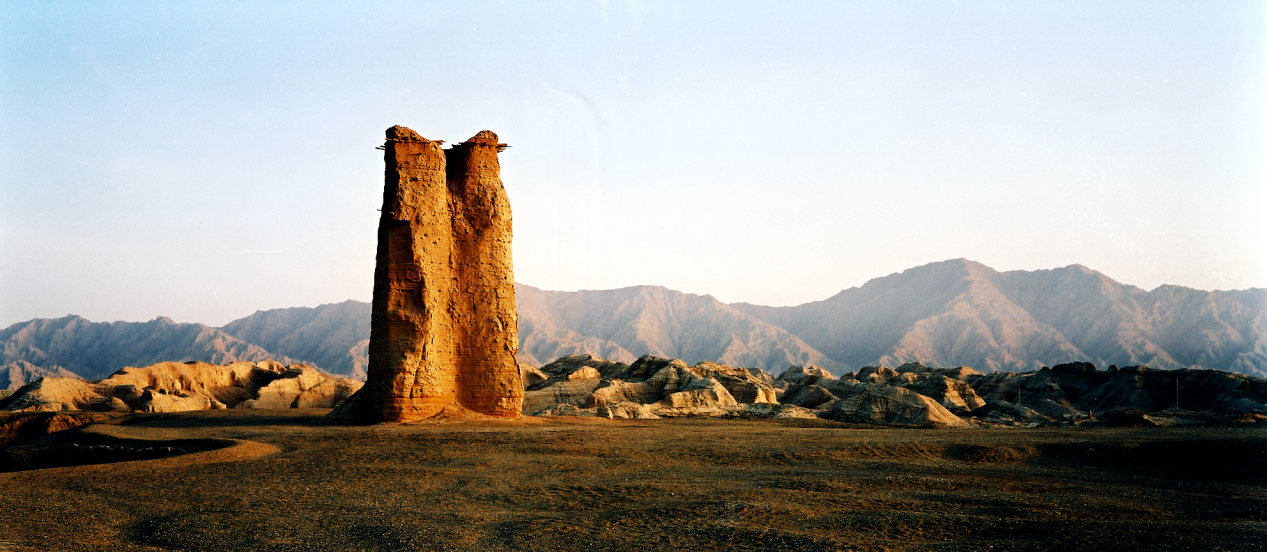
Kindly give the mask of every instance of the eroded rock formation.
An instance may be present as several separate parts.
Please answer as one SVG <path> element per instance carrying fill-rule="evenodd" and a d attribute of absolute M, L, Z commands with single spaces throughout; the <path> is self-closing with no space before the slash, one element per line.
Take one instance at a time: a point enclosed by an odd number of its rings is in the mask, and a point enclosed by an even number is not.
<path fill-rule="evenodd" d="M 379 228 L 367 380 L 362 389 L 329 415 L 332 420 L 355 423 L 410 422 L 433 416 L 452 406 L 492 416 L 510 417 L 519 416 L 524 392 L 516 357 L 518 325 L 511 258 L 511 211 L 500 177 L 497 153 L 505 147 L 491 131 L 482 131 L 469 140 L 444 151 L 441 141 L 427 140 L 408 128 L 397 126 L 387 130 L 385 189 Z"/>
<path fill-rule="evenodd" d="M 528 385 L 522 406 L 525 415 L 568 415 L 650 419 L 660 417 L 811 417 L 806 409 L 778 403 L 772 377 L 764 372 L 706 362 L 690 366 L 680 360 L 645 355 L 630 364 L 609 361 L 585 354 L 564 357 L 538 370 L 548 378 Z"/>
<path fill-rule="evenodd" d="M 1106 425 L 1160 426 L 1211 423 L 1256 423 L 1267 421 L 1267 379 L 1211 370 L 1157 370 L 1140 366 L 1102 371 L 1088 363 L 1070 363 L 1027 373 L 982 373 L 969 367 L 937 368 L 911 362 L 894 369 L 872 365 L 839 377 L 815 366 L 792 366 L 776 378 L 764 371 L 705 362 L 689 366 L 681 360 L 645 355 L 629 365 L 582 354 L 562 358 L 535 371 L 539 376 L 525 383 L 524 415 L 542 416 L 593 416 L 613 418 L 703 417 L 821 418 L 838 422 L 952 428 L 968 427 Z M 1176 392 L 1183 411 L 1175 408 Z"/>
<path fill-rule="evenodd" d="M 359 389 L 361 382 L 347 378 L 336 378 L 307 365 L 297 364 L 286 366 L 274 361 L 262 361 L 258 363 L 241 362 L 219 365 L 196 362 L 164 362 L 141 368 L 127 367 L 102 380 L 92 381 L 69 377 L 45 377 L 22 387 L 11 396 L 0 399 L 0 410 L 33 412 L 82 411 L 109 412 L 173 412 L 233 408 L 270 409 L 306 408 L 332 408 Z"/>

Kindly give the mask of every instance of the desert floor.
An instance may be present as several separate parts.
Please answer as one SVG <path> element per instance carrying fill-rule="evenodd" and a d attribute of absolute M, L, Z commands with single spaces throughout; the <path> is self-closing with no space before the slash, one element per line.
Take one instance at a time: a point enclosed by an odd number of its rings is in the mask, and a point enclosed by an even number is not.
<path fill-rule="evenodd" d="M 177 451 L 196 452 L 157 459 L 0 473 L 0 551 L 17 550 L 1145 550 L 1267 550 L 1267 432 L 1259 428 L 935 430 L 850 426 L 821 421 L 532 419 L 395 426 L 347 427 L 320 425 L 321 411 L 229 411 L 130 416 L 49 436 L 25 445 L 43 465 Z"/>

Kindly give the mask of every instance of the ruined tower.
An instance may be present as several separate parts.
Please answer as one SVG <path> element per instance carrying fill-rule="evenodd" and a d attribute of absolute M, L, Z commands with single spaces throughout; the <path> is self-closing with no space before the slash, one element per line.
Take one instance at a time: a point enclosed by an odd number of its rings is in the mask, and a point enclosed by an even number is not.
<path fill-rule="evenodd" d="M 511 417 L 520 415 L 523 390 L 516 361 L 518 324 L 511 252 L 511 210 L 500 176 L 498 153 L 506 147 L 492 131 L 482 131 L 469 140 L 444 150 L 441 141 L 427 140 L 410 129 L 396 125 L 386 131 L 384 200 L 379 226 L 371 321 L 368 375 L 365 387 L 327 416 L 333 420 L 356 423 L 409 422 L 429 417 L 453 406 L 492 416 Z"/>

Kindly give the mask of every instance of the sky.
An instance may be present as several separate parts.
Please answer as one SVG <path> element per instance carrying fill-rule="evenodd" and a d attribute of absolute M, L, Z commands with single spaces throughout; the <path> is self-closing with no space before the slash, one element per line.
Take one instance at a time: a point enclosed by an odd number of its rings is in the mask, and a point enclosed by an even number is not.
<path fill-rule="evenodd" d="M 0 2 L 0 325 L 77 313 L 93 321 L 172 319 L 218 326 L 260 310 L 370 299 L 383 174 L 382 131 L 396 123 L 453 144 L 488 128 L 512 146 L 501 155 L 502 177 L 513 208 L 515 280 L 551 290 L 604 289 L 646 284 L 713 296 L 722 301 L 795 306 L 907 268 L 963 256 L 999 270 L 1034 270 L 1081 264 L 1147 290 L 1167 283 L 1208 290 L 1267 286 L 1267 2 L 945 2 L 382 2 L 49 2 Z"/>

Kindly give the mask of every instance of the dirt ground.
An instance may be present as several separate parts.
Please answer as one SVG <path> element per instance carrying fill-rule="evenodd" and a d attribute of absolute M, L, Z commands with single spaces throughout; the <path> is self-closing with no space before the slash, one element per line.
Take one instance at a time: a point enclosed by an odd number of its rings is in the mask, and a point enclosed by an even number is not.
<path fill-rule="evenodd" d="M 818 421 L 526 419 L 517 421 L 358 427 L 320 425 L 321 411 L 226 411 L 133 415 L 42 438 L 26 445 L 25 467 L 74 463 L 86 459 L 125 460 L 129 451 L 148 460 L 0 473 L 0 551 L 56 550 L 1018 550 L 1267 550 L 1267 432 L 1260 428 L 937 430 L 862 427 Z"/>

